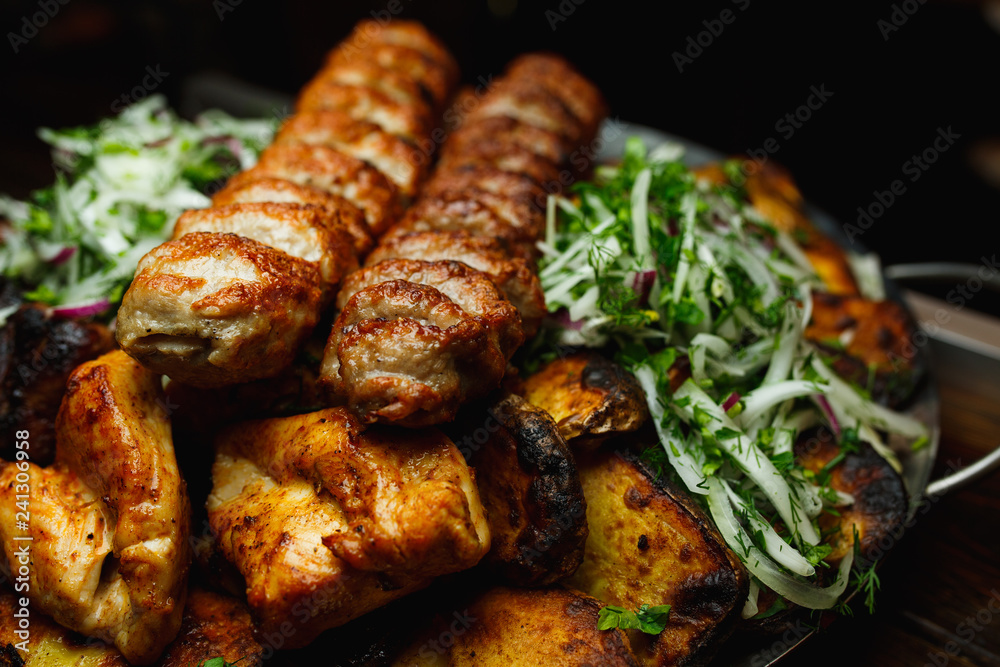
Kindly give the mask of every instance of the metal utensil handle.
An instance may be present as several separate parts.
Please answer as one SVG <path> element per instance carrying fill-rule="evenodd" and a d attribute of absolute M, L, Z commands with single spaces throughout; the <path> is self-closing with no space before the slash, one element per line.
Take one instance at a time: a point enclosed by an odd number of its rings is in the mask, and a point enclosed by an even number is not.
<path fill-rule="evenodd" d="M 940 262 L 903 264 L 885 267 L 884 272 L 887 277 L 896 282 L 918 281 L 933 282 L 956 280 L 966 280 L 974 277 L 982 280 L 984 285 L 992 289 L 1000 291 L 1000 281 L 996 273 L 983 277 L 980 265 Z M 925 491 L 928 497 L 940 496 L 972 483 L 1000 467 L 1000 447 L 975 463 L 942 478 L 929 483 Z"/>

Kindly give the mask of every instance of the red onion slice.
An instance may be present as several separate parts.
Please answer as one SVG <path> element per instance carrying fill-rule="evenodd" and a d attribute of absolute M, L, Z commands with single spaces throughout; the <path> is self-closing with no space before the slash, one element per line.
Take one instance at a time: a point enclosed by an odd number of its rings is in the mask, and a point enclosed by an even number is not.
<path fill-rule="evenodd" d="M 89 303 L 66 306 L 57 306 L 52 309 L 53 315 L 69 318 L 85 317 L 102 313 L 110 307 L 110 301 L 106 298 L 103 298 Z"/>

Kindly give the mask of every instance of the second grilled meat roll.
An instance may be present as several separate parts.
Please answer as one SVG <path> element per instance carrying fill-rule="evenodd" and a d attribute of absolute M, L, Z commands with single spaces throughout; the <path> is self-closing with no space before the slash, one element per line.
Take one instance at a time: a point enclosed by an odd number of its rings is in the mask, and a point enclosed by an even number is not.
<path fill-rule="evenodd" d="M 525 339 L 520 315 L 487 275 L 460 262 L 391 259 L 357 271 L 346 279 L 336 302 L 341 311 L 331 330 L 321 369 L 322 381 L 334 395 L 345 397 L 349 405 L 366 421 L 384 420 L 413 427 L 450 421 L 464 401 L 485 395 L 499 384 L 511 355 Z"/>

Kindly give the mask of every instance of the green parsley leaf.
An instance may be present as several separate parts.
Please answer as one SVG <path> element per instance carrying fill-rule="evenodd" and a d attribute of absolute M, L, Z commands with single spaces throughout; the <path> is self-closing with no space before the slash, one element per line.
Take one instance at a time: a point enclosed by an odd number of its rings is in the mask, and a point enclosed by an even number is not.
<path fill-rule="evenodd" d="M 643 603 L 636 612 L 631 611 L 621 607 L 609 605 L 599 611 L 598 630 L 608 630 L 616 627 L 624 630 L 631 629 L 637 629 L 645 633 L 655 635 L 661 633 L 666 626 L 671 606 L 665 605 L 651 606 Z"/>

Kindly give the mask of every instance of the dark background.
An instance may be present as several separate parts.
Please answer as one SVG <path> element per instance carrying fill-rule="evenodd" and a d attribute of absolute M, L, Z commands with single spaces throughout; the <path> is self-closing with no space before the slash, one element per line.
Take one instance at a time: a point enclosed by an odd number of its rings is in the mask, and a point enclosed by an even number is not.
<path fill-rule="evenodd" d="M 654 10 L 654 3 L 596 0 L 475 0 L 398 0 L 402 17 L 421 19 L 447 43 L 461 64 L 466 82 L 498 73 L 516 53 L 538 48 L 564 53 L 602 88 L 616 117 L 662 129 L 732 154 L 758 150 L 772 136 L 781 148 L 773 157 L 791 169 L 807 197 L 846 224 L 858 219 L 857 207 L 867 207 L 898 178 L 907 189 L 859 239 L 890 263 L 946 259 L 974 263 L 998 250 L 997 213 L 1000 209 L 1000 131 L 996 96 L 1000 45 L 998 4 L 909 0 L 903 3 L 874 2 L 858 9 L 827 3 L 806 7 L 752 0 L 676 3 Z M 7 2 L 0 12 L 3 113 L 0 190 L 19 196 L 52 180 L 46 148 L 34 138 L 34 127 L 87 124 L 111 113 L 111 104 L 141 82 L 149 65 L 169 74 L 158 87 L 177 108 L 187 108 L 184 92 L 192 74 L 215 70 L 291 96 L 315 73 L 326 50 L 344 37 L 356 20 L 391 6 L 389 2 L 254 2 L 250 0 L 189 0 L 178 2 L 71 0 L 15 54 L 9 36 L 22 30 L 24 17 L 43 11 L 38 0 Z M 902 164 L 931 146 L 940 128 L 951 127 L 961 138 L 913 183 Z M 811 86 L 823 86 L 834 95 L 788 139 L 774 125 L 808 100 Z M 736 18 L 679 73 L 672 54 L 681 52 L 727 8 Z M 906 22 L 884 36 L 894 12 Z M 996 310 L 987 296 L 973 304 Z"/>

